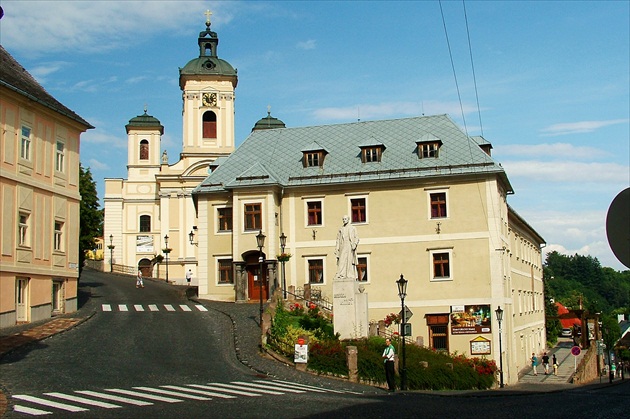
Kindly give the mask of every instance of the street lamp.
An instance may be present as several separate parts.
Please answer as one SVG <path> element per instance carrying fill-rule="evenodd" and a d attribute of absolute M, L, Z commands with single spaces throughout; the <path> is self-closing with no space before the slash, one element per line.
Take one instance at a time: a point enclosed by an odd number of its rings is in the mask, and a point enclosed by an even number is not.
<path fill-rule="evenodd" d="M 282 267 L 282 283 L 283 295 L 283 299 L 287 299 L 286 279 L 285 266 L 285 262 L 286 262 L 284 253 L 285 253 L 286 240 L 287 238 L 283 231 L 281 235 L 279 238 L 280 239 L 281 251 L 282 261 L 281 259 Z"/>
<path fill-rule="evenodd" d="M 113 234 L 110 234 L 109 238 L 110 240 L 110 244 L 108 247 L 110 250 L 110 272 L 114 273 L 113 272 L 113 251 L 115 247 L 113 244 Z"/>
<path fill-rule="evenodd" d="M 165 252 L 166 258 L 165 256 L 166 275 L 165 280 L 167 284 L 168 282 L 169 277 L 168 272 L 168 264 L 169 254 L 171 250 L 168 246 L 168 239 L 169 239 L 168 235 L 165 235 L 164 238 L 165 247 L 163 250 L 164 254 Z"/>
<path fill-rule="evenodd" d="M 259 314 L 259 318 L 261 330 L 261 337 L 262 339 L 263 324 L 262 320 L 263 316 L 263 255 L 262 251 L 264 246 L 264 242 L 266 237 L 262 232 L 262 229 L 256 237 L 257 243 L 259 250 L 259 276 L 258 280 L 259 284 L 259 297 L 260 303 Z"/>
<path fill-rule="evenodd" d="M 499 367 L 500 387 L 503 388 L 504 386 L 503 374 L 502 353 L 502 322 L 504 310 L 502 310 L 499 305 L 495 311 L 499 329 Z"/>
<path fill-rule="evenodd" d="M 406 290 L 408 281 L 404 279 L 403 274 L 401 274 L 399 279 L 400 280 L 396 281 L 398 288 L 398 294 L 401 301 L 401 305 L 402 309 L 401 314 L 400 335 L 402 338 L 402 368 L 400 369 L 401 383 L 401 390 L 406 391 L 406 349 L 405 344 L 406 317 L 405 306 L 404 302 L 406 295 Z"/>

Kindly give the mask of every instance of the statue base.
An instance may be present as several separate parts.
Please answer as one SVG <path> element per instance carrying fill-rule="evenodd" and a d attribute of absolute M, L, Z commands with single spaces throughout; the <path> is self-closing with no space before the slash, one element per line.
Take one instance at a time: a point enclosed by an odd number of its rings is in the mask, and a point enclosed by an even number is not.
<path fill-rule="evenodd" d="M 336 278 L 333 282 L 333 324 L 335 333 L 339 333 L 341 340 L 368 337 L 369 328 L 368 313 L 368 294 L 363 292 L 364 286 L 353 279 L 343 278 Z"/>

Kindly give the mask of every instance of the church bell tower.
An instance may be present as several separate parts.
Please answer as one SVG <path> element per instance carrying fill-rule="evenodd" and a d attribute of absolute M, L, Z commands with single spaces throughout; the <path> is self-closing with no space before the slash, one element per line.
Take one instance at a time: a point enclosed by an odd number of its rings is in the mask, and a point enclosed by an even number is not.
<path fill-rule="evenodd" d="M 218 57 L 217 50 L 219 40 L 216 32 L 210 29 L 211 24 L 210 19 L 211 13 L 206 11 L 206 29 L 200 33 L 198 38 L 199 56 L 188 62 L 180 71 L 179 83 L 183 94 L 183 146 L 182 157 L 194 155 L 208 157 L 217 157 L 231 153 L 234 149 L 234 110 L 235 90 L 238 81 L 237 72 L 228 62 Z"/>

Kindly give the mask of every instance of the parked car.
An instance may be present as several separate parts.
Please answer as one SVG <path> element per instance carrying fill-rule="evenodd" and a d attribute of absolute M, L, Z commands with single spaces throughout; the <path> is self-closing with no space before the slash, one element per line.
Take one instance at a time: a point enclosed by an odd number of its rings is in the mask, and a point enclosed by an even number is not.
<path fill-rule="evenodd" d="M 561 331 L 561 332 L 560 336 L 565 337 L 572 337 L 573 332 L 572 328 L 563 328 Z"/>

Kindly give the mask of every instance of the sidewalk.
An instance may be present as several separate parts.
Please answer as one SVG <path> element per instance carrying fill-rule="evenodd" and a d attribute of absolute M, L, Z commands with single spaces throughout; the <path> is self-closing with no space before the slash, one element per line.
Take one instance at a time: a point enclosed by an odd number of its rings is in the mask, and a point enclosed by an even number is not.
<path fill-rule="evenodd" d="M 570 381 L 575 369 L 576 365 L 579 365 L 581 360 L 586 352 L 583 350 L 576 358 L 571 352 L 571 348 L 574 346 L 572 340 L 567 338 L 559 338 L 557 346 L 551 349 L 547 352 L 550 359 L 549 375 L 545 375 L 542 363 L 539 364 L 537 368 L 538 376 L 533 375 L 532 368 L 528 367 L 525 374 L 519 378 L 519 385 L 535 384 L 538 385 L 566 385 L 567 388 L 575 387 Z M 552 358 L 552 354 L 555 354 L 559 365 L 558 370 L 558 375 L 553 375 Z M 541 360 L 542 354 L 536 354 Z"/>

